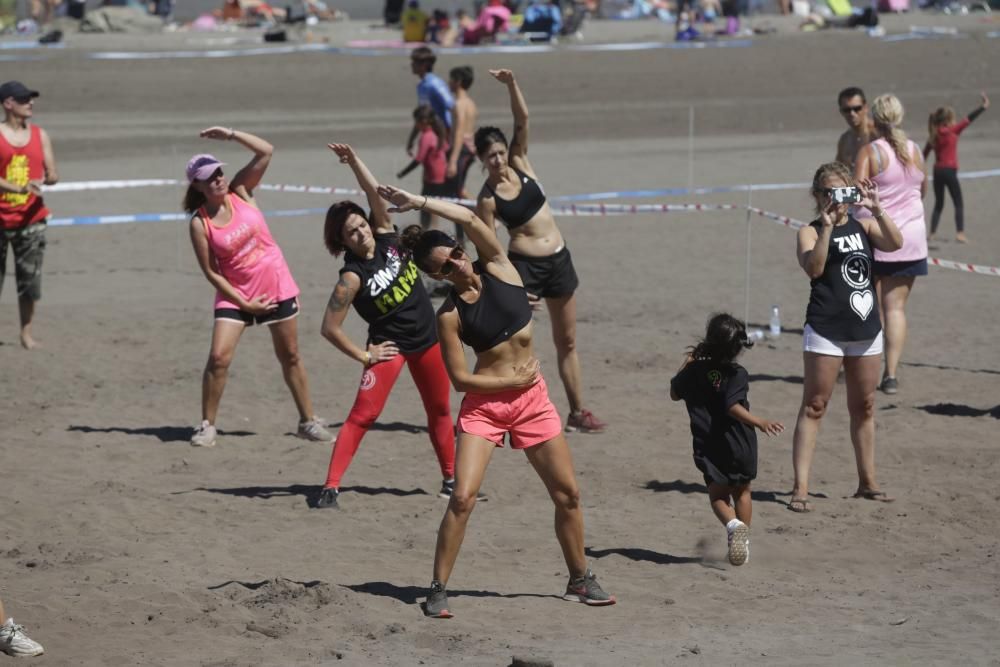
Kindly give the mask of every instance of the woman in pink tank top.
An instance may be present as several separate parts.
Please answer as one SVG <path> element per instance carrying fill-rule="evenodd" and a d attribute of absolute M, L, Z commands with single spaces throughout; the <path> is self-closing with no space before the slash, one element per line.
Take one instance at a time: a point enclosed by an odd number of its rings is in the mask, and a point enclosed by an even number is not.
<path fill-rule="evenodd" d="M 874 250 L 874 271 L 885 337 L 885 367 L 880 388 L 887 394 L 895 394 L 898 390 L 897 371 L 906 338 L 907 326 L 905 307 L 916 278 L 927 274 L 927 236 L 922 199 L 926 191 L 927 182 L 921 150 L 901 129 L 904 113 L 903 106 L 895 96 L 888 94 L 875 98 L 871 107 L 877 139 L 860 150 L 856 163 L 855 176 L 858 180 L 870 178 L 876 183 L 883 208 L 895 222 L 903 237 L 903 248 L 891 253 Z"/>
<path fill-rule="evenodd" d="M 284 377 L 299 411 L 298 436 L 311 440 L 330 442 L 333 436 L 313 411 L 306 372 L 298 351 L 297 322 L 299 290 L 280 249 L 274 240 L 252 194 L 267 168 L 274 150 L 270 144 L 257 136 L 229 128 L 213 127 L 199 133 L 202 138 L 236 141 L 254 153 L 251 159 L 229 182 L 221 169 L 225 165 L 210 154 L 195 155 L 187 164 L 186 174 L 189 184 L 184 200 L 184 210 L 191 214 L 190 235 L 198 262 L 207 279 L 217 290 L 215 298 L 215 321 L 209 358 L 204 371 L 202 389 L 202 421 L 191 438 L 191 446 L 214 446 L 217 435 L 215 420 L 235 349 L 245 328 L 254 324 L 268 324 Z"/>

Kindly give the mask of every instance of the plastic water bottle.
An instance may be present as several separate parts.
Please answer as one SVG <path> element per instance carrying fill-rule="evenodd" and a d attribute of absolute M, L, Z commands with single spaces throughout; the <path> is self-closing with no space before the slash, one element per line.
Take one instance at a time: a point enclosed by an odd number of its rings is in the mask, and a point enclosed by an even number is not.
<path fill-rule="evenodd" d="M 770 337 L 775 338 L 779 337 L 781 333 L 781 328 L 780 311 L 778 305 L 772 305 L 769 323 L 769 331 Z"/>

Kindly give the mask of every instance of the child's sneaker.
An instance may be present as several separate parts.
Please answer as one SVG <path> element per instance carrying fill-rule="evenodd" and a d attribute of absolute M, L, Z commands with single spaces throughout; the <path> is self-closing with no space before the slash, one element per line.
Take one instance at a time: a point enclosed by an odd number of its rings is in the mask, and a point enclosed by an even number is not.
<path fill-rule="evenodd" d="M 216 444 L 217 434 L 216 427 L 208 422 L 208 420 L 203 420 L 199 426 L 195 430 L 190 441 L 191 446 L 196 447 L 211 447 Z"/>
<path fill-rule="evenodd" d="M 564 600 L 584 603 L 590 606 L 597 606 L 612 605 L 616 603 L 616 598 L 603 590 L 596 580 L 596 576 L 588 569 L 584 575 L 578 578 L 571 578 L 567 586 L 567 590 L 563 597 Z"/>
<path fill-rule="evenodd" d="M 728 537 L 728 560 L 732 565 L 737 566 L 744 564 L 748 561 L 749 557 L 750 541 L 750 528 L 744 523 L 735 518 L 727 527 Z"/>
<path fill-rule="evenodd" d="M 24 657 L 41 655 L 44 651 L 43 647 L 37 642 L 29 638 L 24 632 L 24 628 L 14 623 L 13 618 L 8 618 L 6 622 L 0 626 L 0 651 L 14 657 Z"/>
<path fill-rule="evenodd" d="M 602 432 L 606 429 L 607 424 L 598 419 L 590 410 L 582 410 L 576 414 L 571 412 L 567 418 L 565 428 L 565 432 L 598 433 Z"/>

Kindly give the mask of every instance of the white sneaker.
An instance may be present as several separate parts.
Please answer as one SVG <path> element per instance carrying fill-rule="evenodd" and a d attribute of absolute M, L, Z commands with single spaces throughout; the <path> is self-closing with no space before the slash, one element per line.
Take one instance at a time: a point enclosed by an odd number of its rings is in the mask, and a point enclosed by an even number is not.
<path fill-rule="evenodd" d="M 312 441 L 329 443 L 333 441 L 334 437 L 332 433 L 326 428 L 321 418 L 315 416 L 306 422 L 299 423 L 297 433 L 298 437 Z"/>
<path fill-rule="evenodd" d="M 207 420 L 203 420 L 192 436 L 190 442 L 191 446 L 196 447 L 213 447 L 216 443 L 217 435 L 217 431 L 214 425 L 210 424 Z"/>
<path fill-rule="evenodd" d="M 14 624 L 13 618 L 9 618 L 0 628 L 0 651 L 15 657 L 24 657 L 41 655 L 44 651 L 43 647 L 25 634 L 22 626 Z"/>
<path fill-rule="evenodd" d="M 746 524 L 737 520 L 737 524 L 732 529 L 728 531 L 728 559 L 731 564 L 737 566 L 745 564 L 749 560 L 750 534 L 750 529 Z"/>

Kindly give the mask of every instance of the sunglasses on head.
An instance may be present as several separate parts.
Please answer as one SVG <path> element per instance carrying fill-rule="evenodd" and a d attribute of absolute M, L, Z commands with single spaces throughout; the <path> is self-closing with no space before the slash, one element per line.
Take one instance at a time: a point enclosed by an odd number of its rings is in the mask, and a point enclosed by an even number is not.
<path fill-rule="evenodd" d="M 860 113 L 863 109 L 865 105 L 858 105 L 854 106 L 844 106 L 840 108 L 841 113 L 847 114 L 851 112 L 856 113 Z"/>
<path fill-rule="evenodd" d="M 463 257 L 464 253 L 463 249 L 459 246 L 454 246 L 445 261 L 435 274 L 442 276 L 449 276 L 454 270 L 455 266 L 455 262 Z"/>

